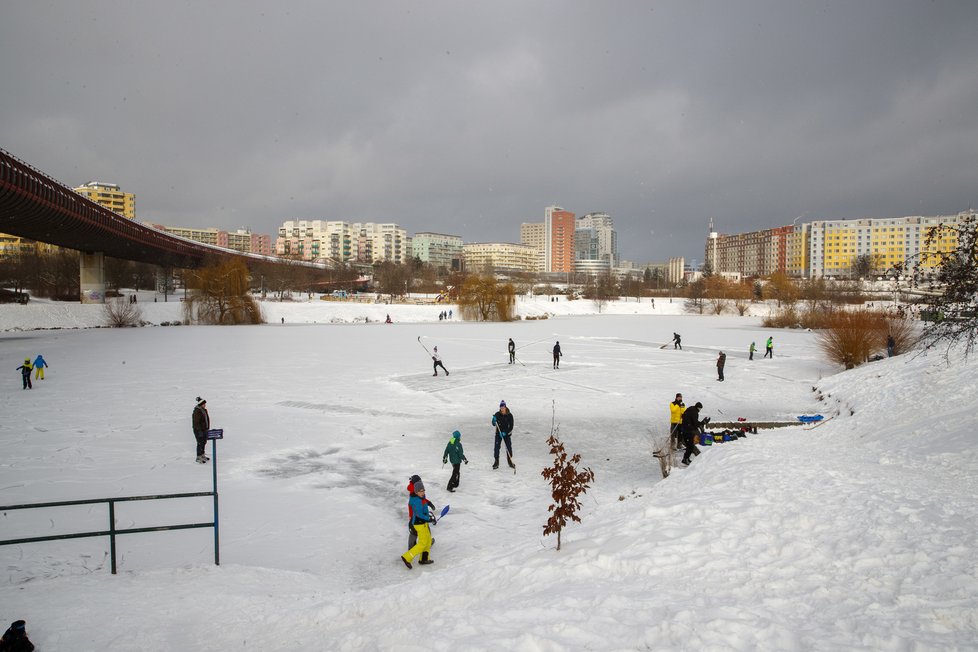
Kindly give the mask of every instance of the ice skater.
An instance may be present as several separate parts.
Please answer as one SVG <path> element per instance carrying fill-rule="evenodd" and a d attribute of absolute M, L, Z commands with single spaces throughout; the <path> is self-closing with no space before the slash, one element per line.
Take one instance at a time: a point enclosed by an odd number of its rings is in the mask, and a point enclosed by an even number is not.
<path fill-rule="evenodd" d="M 515 358 L 516 346 L 512 338 L 509 338 L 508 344 L 509 360 L 509 364 L 515 364 Z"/>
<path fill-rule="evenodd" d="M 773 336 L 767 339 L 766 346 L 766 350 L 764 358 L 770 357 L 773 361 Z"/>
<path fill-rule="evenodd" d="M 725 364 L 726 356 L 724 352 L 720 351 L 718 357 L 716 364 L 717 368 L 718 376 L 718 381 L 724 381 L 724 368 Z"/>
<path fill-rule="evenodd" d="M 493 415 L 491 423 L 496 429 L 494 447 L 494 459 L 493 470 L 498 469 L 499 463 L 500 446 L 504 441 L 507 454 L 507 461 L 510 467 L 515 469 L 516 467 L 513 461 L 512 434 L 514 426 L 514 418 L 503 399 L 499 405 L 499 410 Z"/>
<path fill-rule="evenodd" d="M 681 336 L 677 333 L 674 332 L 674 336 L 673 340 L 674 346 L 674 350 L 677 349 L 682 350 L 681 341 Z"/>
<path fill-rule="evenodd" d="M 753 360 L 753 357 L 756 350 L 756 343 L 752 341 L 749 348 L 749 360 Z"/>
<path fill-rule="evenodd" d="M 35 371 L 35 380 L 39 379 L 42 380 L 45 378 L 44 373 L 44 368 L 49 366 L 41 354 L 38 354 L 33 364 Z"/>
<path fill-rule="evenodd" d="M 562 351 L 559 342 L 558 340 L 553 348 L 553 369 L 559 369 L 560 358 L 562 357 Z"/>
<path fill-rule="evenodd" d="M 401 556 L 401 560 L 408 569 L 412 568 L 412 562 L 416 557 L 420 556 L 419 564 L 425 565 L 433 563 L 429 556 L 433 540 L 431 535 L 430 526 L 436 524 L 436 519 L 433 513 L 434 504 L 426 500 L 424 486 L 419 477 L 408 486 L 412 492 L 408 503 L 410 526 L 417 534 L 417 542 L 408 551 Z"/>
<path fill-rule="evenodd" d="M 449 372 L 444 366 L 439 355 L 437 345 L 433 349 L 432 359 L 433 361 L 433 369 L 434 371 L 433 376 L 438 376 L 438 368 L 441 367 L 445 371 L 445 375 L 448 376 Z"/>
<path fill-rule="evenodd" d="M 463 448 L 460 441 L 461 435 L 459 431 L 455 430 L 445 449 L 443 456 L 443 464 L 451 462 L 453 471 L 446 490 L 453 493 L 460 483 L 460 467 L 462 463 L 468 464 L 468 461 L 464 454 Z"/>
<path fill-rule="evenodd" d="M 28 389 L 32 389 L 31 376 L 32 366 L 29 358 L 27 358 L 21 366 L 17 367 L 17 370 L 20 370 L 22 374 L 23 388 L 24 390 Z"/>

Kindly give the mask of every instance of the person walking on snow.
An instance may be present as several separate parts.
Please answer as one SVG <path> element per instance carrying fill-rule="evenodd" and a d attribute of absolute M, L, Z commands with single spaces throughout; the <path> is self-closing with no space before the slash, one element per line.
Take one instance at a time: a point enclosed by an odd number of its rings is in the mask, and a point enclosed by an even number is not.
<path fill-rule="evenodd" d="M 505 442 L 507 454 L 507 460 L 510 467 L 515 469 L 515 465 L 512 460 L 513 452 L 511 440 L 512 433 L 514 426 L 514 417 L 506 405 L 505 401 L 501 401 L 499 405 L 499 410 L 493 415 L 491 423 L 496 429 L 494 448 L 494 459 L 493 470 L 498 469 L 500 448 L 501 443 Z"/>
<path fill-rule="evenodd" d="M 701 453 L 696 445 L 696 438 L 699 433 L 701 425 L 705 425 L 705 421 L 700 422 L 699 413 L 703 406 L 699 401 L 695 405 L 685 410 L 682 420 L 682 432 L 685 439 L 685 451 L 682 460 L 682 464 L 686 465 L 690 464 L 690 454 L 697 456 Z"/>
<path fill-rule="evenodd" d="M 892 334 L 888 334 L 887 341 L 887 356 L 892 357 L 894 353 L 895 347 L 895 341 Z"/>
<path fill-rule="evenodd" d="M 722 382 L 724 379 L 724 368 L 725 364 L 726 356 L 724 352 L 720 351 L 716 364 L 718 373 L 718 380 Z"/>
<path fill-rule="evenodd" d="M 408 549 L 412 548 L 417 544 L 418 538 L 418 534 L 412 524 L 413 520 L 413 513 L 409 502 L 408 510 L 409 514 L 408 529 L 409 533 L 408 542 Z M 423 489 L 423 484 L 419 475 L 413 475 L 410 479 L 407 488 L 409 494 L 409 498 L 416 495 L 415 486 L 419 487 Z M 430 513 L 434 512 L 436 508 L 434 504 L 425 498 L 422 498 L 422 504 Z M 432 538 L 431 543 L 433 546 L 436 540 Z"/>
<path fill-rule="evenodd" d="M 681 341 L 681 336 L 677 333 L 674 332 L 674 336 L 673 340 L 674 346 L 674 350 L 677 349 L 682 350 Z"/>
<path fill-rule="evenodd" d="M 443 464 L 451 462 L 453 471 L 446 490 L 453 493 L 460 483 L 460 467 L 462 462 L 468 465 L 468 461 L 464 454 L 463 448 L 460 440 L 461 436 L 460 431 L 456 430 L 452 433 L 452 437 L 448 443 L 443 454 Z"/>
<path fill-rule="evenodd" d="M 22 374 L 23 389 L 32 389 L 31 374 L 32 366 L 28 357 L 21 366 L 17 367 L 17 370 L 20 370 Z"/>
<path fill-rule="evenodd" d="M 445 371 L 445 375 L 448 376 L 449 372 L 444 366 L 438 353 L 437 345 L 433 350 L 432 358 L 433 362 L 433 367 L 434 371 L 433 376 L 438 376 L 438 368 L 441 367 Z"/>
<path fill-rule="evenodd" d="M 38 354 L 33 364 L 35 370 L 35 379 L 44 380 L 44 368 L 49 366 L 46 362 L 41 354 Z"/>
<path fill-rule="evenodd" d="M 770 358 L 773 359 L 773 335 L 767 339 L 766 346 L 766 352 L 764 358 L 772 357 Z"/>
<path fill-rule="evenodd" d="M 515 364 L 515 356 L 516 346 L 512 338 L 509 338 L 508 344 L 509 360 L 509 364 Z"/>
<path fill-rule="evenodd" d="M 210 427 L 209 415 L 206 406 L 206 400 L 198 396 L 196 399 L 197 403 L 192 414 L 192 423 L 193 431 L 196 441 L 196 462 L 203 464 L 211 459 L 204 454 L 207 440 L 207 433 Z"/>
<path fill-rule="evenodd" d="M 425 497 L 426 492 L 423 484 L 419 478 L 408 487 L 413 487 L 413 492 L 409 499 L 408 506 L 410 518 L 410 525 L 417 534 L 417 542 L 405 553 L 400 558 L 408 569 L 412 568 L 412 562 L 416 557 L 421 556 L 419 563 L 423 565 L 434 563 L 429 557 L 432 540 L 430 526 L 436 524 L 436 519 L 432 511 L 434 507 Z"/>
<path fill-rule="evenodd" d="M 756 346 L 755 342 L 752 341 L 749 348 L 749 360 L 753 360 L 753 356 L 756 350 Z"/>
<path fill-rule="evenodd" d="M 684 440 L 681 435 L 682 429 L 682 418 L 686 408 L 683 402 L 683 398 L 681 393 L 677 393 L 674 401 L 669 404 L 670 414 L 670 443 L 673 450 L 678 450 Z"/>
<path fill-rule="evenodd" d="M 559 365 L 562 354 L 561 348 L 558 340 L 553 348 L 553 369 L 559 369 Z"/>

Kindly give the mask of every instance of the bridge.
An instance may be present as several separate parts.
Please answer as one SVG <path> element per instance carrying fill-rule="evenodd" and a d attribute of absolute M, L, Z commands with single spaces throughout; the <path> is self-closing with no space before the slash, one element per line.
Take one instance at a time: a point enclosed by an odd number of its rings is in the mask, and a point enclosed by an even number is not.
<path fill-rule="evenodd" d="M 181 238 L 137 223 L 76 193 L 70 188 L 15 157 L 7 151 L 0 149 L 0 232 L 80 251 L 81 303 L 103 303 L 105 295 L 104 256 L 173 268 L 197 268 L 207 260 L 243 259 L 246 264 L 261 262 L 286 263 L 281 259 L 237 252 Z M 323 269 L 323 265 L 304 263 L 308 266 Z"/>

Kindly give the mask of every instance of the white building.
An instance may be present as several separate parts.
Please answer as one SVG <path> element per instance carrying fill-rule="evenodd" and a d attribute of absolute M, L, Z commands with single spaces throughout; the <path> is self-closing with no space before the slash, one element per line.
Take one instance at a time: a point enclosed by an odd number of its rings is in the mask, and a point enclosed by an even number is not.
<path fill-rule="evenodd" d="M 318 220 L 294 220 L 284 222 L 279 229 L 275 245 L 275 254 L 305 260 L 330 259 L 342 262 L 374 263 L 386 260 L 396 263 L 406 262 L 412 255 L 406 231 L 394 223 L 366 223 Z"/>

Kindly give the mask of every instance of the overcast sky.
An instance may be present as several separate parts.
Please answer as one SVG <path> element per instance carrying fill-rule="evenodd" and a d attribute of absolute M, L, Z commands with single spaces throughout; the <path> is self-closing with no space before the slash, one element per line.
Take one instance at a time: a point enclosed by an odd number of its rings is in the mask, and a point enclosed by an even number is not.
<path fill-rule="evenodd" d="M 178 2 L 0 1 L 0 146 L 70 186 L 100 179 L 136 194 L 137 219 L 181 226 L 239 228 L 273 234 L 287 218 L 395 222 L 408 230 L 458 234 L 466 241 L 519 241 L 519 223 L 543 221 L 545 207 L 554 203 L 578 214 L 605 211 L 615 220 L 621 254 L 634 262 L 661 261 L 677 255 L 701 261 L 709 217 L 720 232 L 734 233 L 817 219 L 952 214 L 978 204 L 978 2 L 814 1 L 619 2 L 533 1 Z"/>

